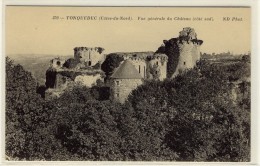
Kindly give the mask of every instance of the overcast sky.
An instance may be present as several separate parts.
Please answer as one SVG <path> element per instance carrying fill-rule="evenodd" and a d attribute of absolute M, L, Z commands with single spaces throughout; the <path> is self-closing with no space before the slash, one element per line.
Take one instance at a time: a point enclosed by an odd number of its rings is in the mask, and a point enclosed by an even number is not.
<path fill-rule="evenodd" d="M 250 51 L 251 43 L 250 8 L 197 8 L 149 7 L 123 7 L 119 8 L 103 7 L 96 8 L 78 7 L 6 7 L 6 14 L 5 32 L 6 42 L 6 54 L 44 54 L 67 55 L 73 55 L 73 48 L 78 46 L 91 47 L 99 46 L 105 48 L 106 53 L 119 52 L 156 51 L 159 46 L 163 43 L 163 40 L 178 37 L 180 31 L 185 27 L 191 27 L 195 29 L 198 38 L 204 41 L 201 47 L 202 52 L 212 53 L 213 52 L 217 53 L 229 51 L 235 53 L 245 53 Z M 67 16 L 98 16 L 112 17 L 131 16 L 133 20 L 129 21 L 125 20 L 108 21 L 90 20 L 67 20 Z M 174 20 L 178 17 L 190 18 L 197 17 L 212 17 L 215 21 L 186 21 Z M 172 21 L 165 20 L 159 21 L 148 21 L 148 17 L 172 17 Z M 223 17 L 238 18 L 243 20 L 223 21 Z M 65 19 L 53 20 L 53 16 L 63 17 Z M 141 22 L 138 17 L 147 18 Z"/>

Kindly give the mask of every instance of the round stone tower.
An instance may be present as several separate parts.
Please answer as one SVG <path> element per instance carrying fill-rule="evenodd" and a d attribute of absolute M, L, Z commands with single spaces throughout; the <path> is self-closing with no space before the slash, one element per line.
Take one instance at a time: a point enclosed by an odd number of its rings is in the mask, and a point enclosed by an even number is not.
<path fill-rule="evenodd" d="M 130 60 L 125 60 L 116 70 L 112 75 L 111 78 L 110 82 L 111 94 L 111 99 L 118 102 L 123 103 L 124 103 L 131 91 L 137 88 L 137 86 L 141 85 L 142 83 L 142 77 L 139 73 L 137 69 L 135 67 L 131 62 Z"/>
<path fill-rule="evenodd" d="M 172 77 L 174 77 L 183 71 L 187 69 L 190 69 L 194 67 L 199 59 L 200 59 L 200 46 L 202 45 L 203 41 L 197 39 L 197 34 L 196 34 L 194 29 L 192 28 L 186 27 L 188 28 L 183 28 L 183 30 L 179 32 L 179 37 L 177 41 L 177 42 L 179 49 L 179 59 L 178 64 L 174 73 Z"/>

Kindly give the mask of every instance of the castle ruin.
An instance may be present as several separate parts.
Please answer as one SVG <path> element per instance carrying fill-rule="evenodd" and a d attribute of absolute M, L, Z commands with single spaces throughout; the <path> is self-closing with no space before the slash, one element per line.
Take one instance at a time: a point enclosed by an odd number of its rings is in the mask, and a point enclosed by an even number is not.
<path fill-rule="evenodd" d="M 112 57 L 120 57 L 122 60 L 120 64 L 114 69 L 112 74 L 106 82 L 106 84 L 110 89 L 110 99 L 123 103 L 124 103 L 131 91 L 135 89 L 142 84 L 144 80 L 163 80 L 166 78 L 172 78 L 185 71 L 194 67 L 200 58 L 200 47 L 204 41 L 198 39 L 194 29 L 187 27 L 180 31 L 178 37 L 163 41 L 163 45 L 155 52 L 141 52 L 119 53 L 113 53 Z M 101 65 L 107 57 L 103 53 L 104 49 L 100 47 L 96 47 L 92 48 L 88 47 L 76 47 L 74 50 L 74 57 L 67 60 L 63 60 L 60 58 L 56 58 L 52 60 L 49 68 L 46 73 L 46 87 L 52 89 L 64 89 L 71 83 L 77 82 L 90 87 L 96 84 L 97 80 L 100 80 L 104 82 L 104 71 L 101 70 Z"/>
<path fill-rule="evenodd" d="M 163 53 L 167 55 L 168 57 L 167 76 L 168 78 L 172 78 L 176 76 L 186 70 L 189 69 L 193 68 L 200 59 L 200 47 L 204 41 L 197 39 L 197 35 L 194 29 L 189 27 L 185 27 L 187 28 L 183 28 L 183 30 L 179 32 L 179 37 L 170 39 L 171 40 L 164 40 L 162 46 L 158 48 L 157 53 Z"/>
<path fill-rule="evenodd" d="M 57 92 L 61 92 L 69 86 L 76 83 L 90 87 L 96 84 L 96 80 L 102 80 L 104 77 L 104 72 L 99 68 L 104 60 L 103 48 L 99 47 L 89 48 L 91 47 L 75 47 L 74 50 L 74 58 L 72 58 L 65 60 L 61 58 L 55 58 L 50 61 L 50 66 L 46 73 L 46 86 L 48 89 L 47 93 Z"/>
<path fill-rule="evenodd" d="M 149 80 L 153 79 L 162 81 L 166 78 L 166 74 L 168 58 L 165 54 L 156 54 L 152 52 L 139 52 L 135 53 L 117 53 L 113 56 L 119 56 L 124 59 L 119 66 L 115 69 L 113 74 L 107 82 L 107 83 L 111 89 L 111 99 L 119 102 L 124 103 L 128 96 L 131 92 L 133 90 L 138 86 L 142 84 L 144 80 Z"/>

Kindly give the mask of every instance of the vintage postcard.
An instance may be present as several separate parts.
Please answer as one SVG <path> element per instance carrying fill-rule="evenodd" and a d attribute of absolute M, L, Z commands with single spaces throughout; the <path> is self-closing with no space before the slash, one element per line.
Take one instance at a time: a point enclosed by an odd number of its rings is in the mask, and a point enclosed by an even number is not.
<path fill-rule="evenodd" d="M 251 7 L 175 7 L 171 6 L 157 7 L 148 7 L 77 6 L 10 6 L 5 7 L 5 82 L 5 162 L 20 161 L 128 161 L 187 162 L 252 162 L 251 119 Z"/>

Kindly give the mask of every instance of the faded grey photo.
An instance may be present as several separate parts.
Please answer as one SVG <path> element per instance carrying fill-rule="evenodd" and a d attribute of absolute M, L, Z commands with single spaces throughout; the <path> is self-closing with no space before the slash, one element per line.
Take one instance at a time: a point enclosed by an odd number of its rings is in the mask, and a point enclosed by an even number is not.
<path fill-rule="evenodd" d="M 251 35 L 250 8 L 170 7 L 51 7 L 7 6 L 5 20 L 6 62 L 5 156 L 6 160 L 36 161 L 40 160 L 49 161 L 159 161 L 220 162 L 250 162 L 250 142 L 251 127 L 250 122 L 251 102 L 250 93 Z"/>

